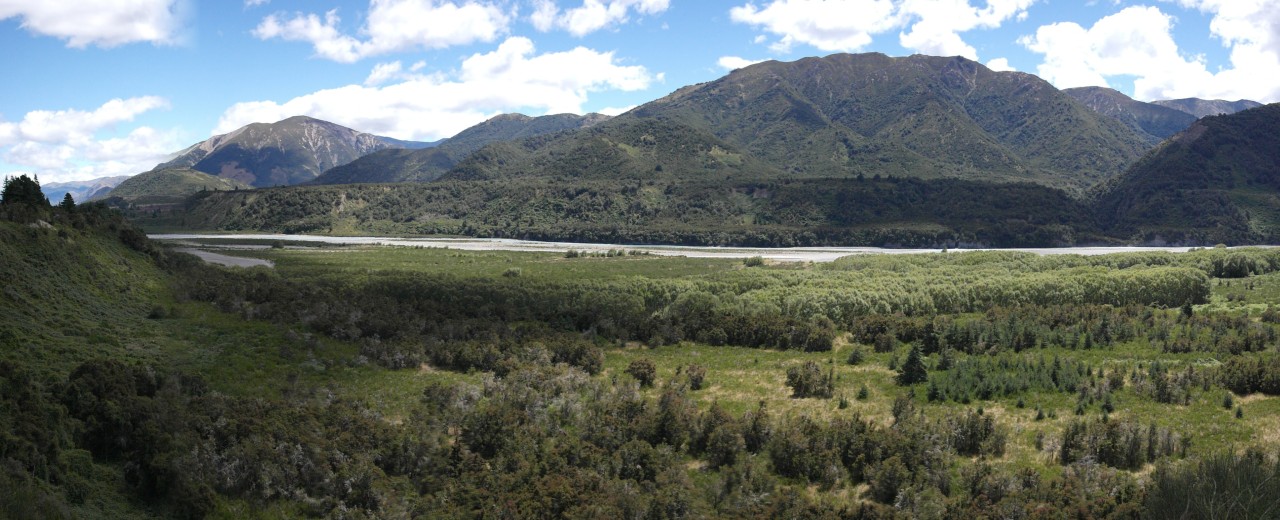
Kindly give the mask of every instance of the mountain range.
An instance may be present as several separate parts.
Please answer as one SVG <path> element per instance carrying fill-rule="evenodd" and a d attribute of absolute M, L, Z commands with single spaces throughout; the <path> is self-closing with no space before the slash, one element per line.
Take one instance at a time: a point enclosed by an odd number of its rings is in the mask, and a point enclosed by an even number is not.
<path fill-rule="evenodd" d="M 254 123 L 226 134 L 216 136 L 196 144 L 180 152 L 172 159 L 153 169 L 188 168 L 258 187 L 292 185 L 310 181 L 331 168 L 343 165 L 370 153 L 389 148 L 426 148 L 436 144 L 403 141 L 364 133 L 332 123 L 304 116 L 296 116 L 274 123 Z"/>
<path fill-rule="evenodd" d="M 58 182 L 42 184 L 42 189 L 48 199 L 54 203 L 60 202 L 66 194 L 71 194 L 75 202 L 83 202 L 95 198 L 99 198 L 130 177 L 126 175 L 105 177 L 81 181 Z"/>
<path fill-rule="evenodd" d="M 515 140 L 563 131 L 590 127 L 607 120 L 609 116 L 592 113 L 586 115 L 562 114 L 531 117 L 519 114 L 502 114 L 469 128 L 431 148 L 419 149 L 386 149 L 377 151 L 326 172 L 311 182 L 317 184 L 376 183 L 385 182 L 434 181 L 475 151 L 490 143 Z"/>
<path fill-rule="evenodd" d="M 600 115 L 498 116 L 427 149 L 377 149 L 294 187 L 261 192 L 204 192 L 189 201 L 184 214 L 149 226 L 303 232 L 447 233 L 538 238 L 765 245 L 890 244 L 1058 245 L 1115 241 L 1203 243 L 1267 240 L 1280 205 L 1270 194 L 1267 146 L 1280 150 L 1271 134 L 1257 130 L 1272 114 L 1253 103 L 1188 100 L 1147 104 L 1106 88 L 1057 89 L 1032 74 L 993 71 L 965 58 L 841 54 L 786 63 L 769 61 L 738 69 L 715 81 L 689 86 L 612 118 Z M 192 148 L 216 150 L 250 132 L 244 129 Z M 1197 120 L 1196 111 L 1243 112 Z M 208 164 L 215 153 L 191 153 L 188 160 Z M 391 182 L 376 189 L 341 185 Z M 223 157 L 219 173 L 237 172 Z M 275 124 L 286 128 L 302 117 Z"/>
<path fill-rule="evenodd" d="M 1143 242 L 1210 243 L 1274 242 L 1280 235 L 1280 104 L 1271 104 L 1229 115 L 1203 117 L 1186 130 L 1162 144 L 1127 171 L 1095 189 L 1099 214 L 1109 223 L 1111 234 Z"/>
<path fill-rule="evenodd" d="M 168 205 L 180 203 L 192 195 L 204 191 L 212 191 L 252 189 L 248 184 L 232 179 L 210 175 L 190 168 L 165 168 L 150 171 L 130 177 L 110 191 L 109 197 L 128 204 L 145 205 Z"/>
<path fill-rule="evenodd" d="M 1155 104 L 1178 110 L 1192 115 L 1198 118 L 1214 115 L 1228 115 L 1245 110 L 1262 106 L 1262 104 L 1251 100 L 1226 101 L 1222 100 L 1207 100 L 1195 98 L 1187 98 L 1183 99 L 1154 101 Z"/>

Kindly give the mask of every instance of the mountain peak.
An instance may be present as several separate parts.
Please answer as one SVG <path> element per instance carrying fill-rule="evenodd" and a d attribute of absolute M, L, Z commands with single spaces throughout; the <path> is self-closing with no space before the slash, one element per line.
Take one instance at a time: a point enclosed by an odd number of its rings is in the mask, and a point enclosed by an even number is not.
<path fill-rule="evenodd" d="M 187 167 L 209 174 L 235 180 L 257 187 L 298 184 L 313 179 L 328 169 L 345 164 L 362 156 L 385 148 L 401 148 L 415 144 L 364 133 L 330 122 L 303 115 L 297 115 L 272 123 L 253 123 L 225 134 L 213 137 L 184 150 L 171 160 L 156 166 L 156 170 Z"/>
<path fill-rule="evenodd" d="M 1180 99 L 1153 101 L 1153 103 L 1187 113 L 1199 118 L 1214 115 L 1227 115 L 1246 110 L 1263 106 L 1262 103 L 1250 100 L 1227 101 L 1223 100 L 1208 100 L 1196 98 L 1184 98 Z"/>

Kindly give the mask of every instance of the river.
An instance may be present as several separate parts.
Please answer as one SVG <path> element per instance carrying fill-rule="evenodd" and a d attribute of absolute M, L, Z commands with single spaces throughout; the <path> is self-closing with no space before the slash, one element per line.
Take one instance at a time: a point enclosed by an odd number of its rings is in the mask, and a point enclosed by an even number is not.
<path fill-rule="evenodd" d="M 945 251 L 940 249 L 905 249 L 866 247 L 813 247 L 777 248 L 719 247 L 600 244 L 534 241 L 511 239 L 461 238 L 336 237 L 332 236 L 269 234 L 154 234 L 148 236 L 155 240 L 178 242 L 190 247 L 205 249 L 245 249 L 246 245 L 226 244 L 209 245 L 192 243 L 204 240 L 232 241 L 237 240 L 258 241 L 257 249 L 265 246 L 261 241 L 309 242 L 337 245 L 377 245 L 444 248 L 473 251 L 514 251 L 562 253 L 572 250 L 590 253 L 606 252 L 610 250 L 638 251 L 660 256 L 680 256 L 700 258 L 744 258 L 757 256 L 774 261 L 796 261 L 829 262 L 841 257 L 856 254 L 902 254 L 935 253 Z M 1127 247 L 1012 248 L 1003 250 L 1023 251 L 1042 255 L 1061 254 L 1096 255 L 1125 252 L 1148 252 L 1152 251 L 1187 252 L 1191 247 Z M 949 249 L 950 252 L 973 251 L 980 249 Z"/>

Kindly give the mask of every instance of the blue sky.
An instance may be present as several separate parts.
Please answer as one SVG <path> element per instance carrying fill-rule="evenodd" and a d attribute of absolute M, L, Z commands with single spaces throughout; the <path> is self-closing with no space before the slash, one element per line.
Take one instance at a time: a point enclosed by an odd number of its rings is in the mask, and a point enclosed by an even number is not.
<path fill-rule="evenodd" d="M 894 56 L 921 54 L 966 56 L 996 69 L 1035 73 L 1060 87 L 1106 85 L 1143 100 L 1189 97 L 1280 101 L 1280 0 L 844 0 L 62 0 L 0 0 L 0 174 L 37 173 L 45 183 L 139 173 L 188 145 L 252 122 L 270 122 L 303 113 L 363 131 L 405 139 L 436 140 L 500 113 L 619 112 L 690 84 L 714 80 L 734 68 L 764 59 L 791 60 L 840 52 L 880 52 Z"/>

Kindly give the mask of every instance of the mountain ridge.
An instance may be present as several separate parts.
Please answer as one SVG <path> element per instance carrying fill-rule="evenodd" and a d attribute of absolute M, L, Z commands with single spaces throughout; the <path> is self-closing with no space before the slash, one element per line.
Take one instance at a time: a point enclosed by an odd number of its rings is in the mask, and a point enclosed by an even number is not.
<path fill-rule="evenodd" d="M 305 116 L 295 116 L 273 123 L 253 123 L 195 144 L 177 153 L 175 157 L 156 166 L 153 170 L 184 167 L 235 180 L 257 187 L 299 184 L 313 179 L 332 167 L 343 165 L 369 153 L 398 146 L 406 142 L 360 132 L 334 123 Z M 419 143 L 425 147 L 434 143 Z"/>
<path fill-rule="evenodd" d="M 339 184 L 381 182 L 432 181 L 438 178 L 479 149 L 490 143 L 513 140 L 593 126 L 611 118 L 594 112 L 585 115 L 557 114 L 534 117 L 521 114 L 501 114 L 466 129 L 431 148 L 415 150 L 380 150 L 327 171 L 310 182 L 314 184 Z"/>
<path fill-rule="evenodd" d="M 1242 99 L 1237 101 L 1215 100 L 1207 100 L 1196 98 L 1185 98 L 1179 99 L 1154 101 L 1153 103 L 1159 105 L 1175 109 L 1192 115 L 1198 118 L 1214 115 L 1227 115 L 1246 110 L 1263 106 L 1263 104 L 1255 101 Z"/>
<path fill-rule="evenodd" d="M 693 133 L 706 133 L 725 143 L 733 152 L 749 155 L 792 177 L 846 177 L 888 175 L 928 178 L 964 178 L 974 180 L 1029 181 L 1078 191 L 1122 170 L 1152 146 L 1148 139 L 1116 120 L 1098 114 L 1031 74 L 992 71 L 979 63 L 961 58 L 918 56 L 893 58 L 880 54 L 837 54 L 821 58 L 806 58 L 792 62 L 768 61 L 738 69 L 715 81 L 684 87 L 591 129 L 603 133 L 639 120 L 661 120 L 684 125 Z M 569 133 L 515 147 L 527 149 L 530 155 L 565 155 L 571 152 L 557 149 L 556 138 L 570 148 L 575 137 Z M 484 177 L 538 174 L 529 167 L 541 159 L 512 157 L 502 172 L 492 171 Z M 634 149 L 638 142 L 623 142 Z"/>
<path fill-rule="evenodd" d="M 1186 112 L 1156 103 L 1148 103 L 1136 100 L 1116 90 L 1104 87 L 1079 87 L 1066 89 L 1062 91 L 1096 112 L 1116 119 L 1148 137 L 1153 146 L 1187 128 L 1196 121 L 1197 117 Z"/>

